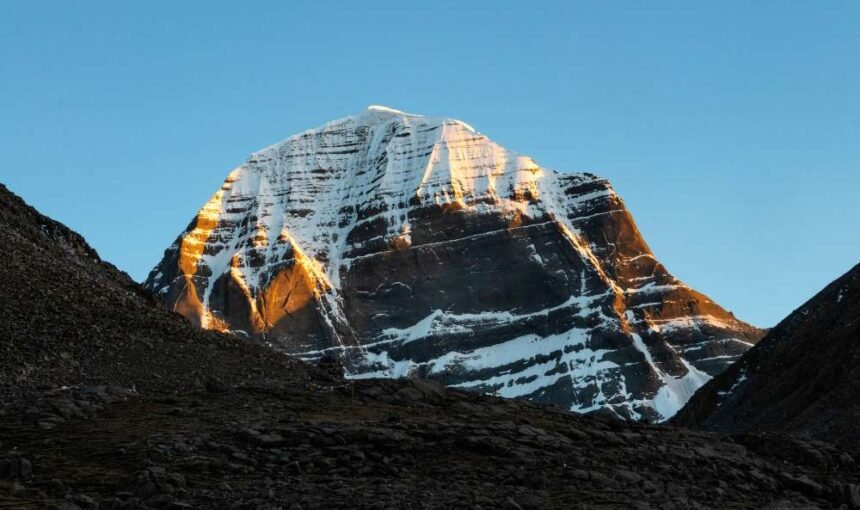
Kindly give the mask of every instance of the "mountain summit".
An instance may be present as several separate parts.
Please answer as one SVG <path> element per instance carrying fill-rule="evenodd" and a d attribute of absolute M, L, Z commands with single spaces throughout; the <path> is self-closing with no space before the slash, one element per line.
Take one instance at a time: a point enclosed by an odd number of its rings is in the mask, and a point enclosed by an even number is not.
<path fill-rule="evenodd" d="M 672 416 L 697 389 L 743 354 L 763 334 L 673 277 L 653 256 L 621 199 L 606 180 L 588 173 L 561 173 L 540 167 L 534 160 L 505 149 L 460 120 L 409 114 L 382 106 L 370 106 L 366 111 L 298 134 L 258 152 L 233 171 L 151 272 L 145 284 L 170 307 L 201 327 L 246 335 L 310 360 L 330 353 L 342 357 L 352 377 L 431 377 L 451 386 L 553 403 L 578 412 L 606 410 L 627 418 L 661 420 Z"/>

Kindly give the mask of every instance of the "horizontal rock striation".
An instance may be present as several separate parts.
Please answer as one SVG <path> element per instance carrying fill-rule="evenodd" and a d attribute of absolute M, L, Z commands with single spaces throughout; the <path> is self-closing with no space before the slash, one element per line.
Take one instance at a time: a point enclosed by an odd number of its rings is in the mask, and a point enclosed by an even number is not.
<path fill-rule="evenodd" d="M 370 107 L 367 111 L 299 134 L 254 154 L 233 172 L 154 268 L 145 284 L 170 307 L 201 327 L 244 334 L 309 360 L 333 353 L 344 358 L 352 377 L 399 377 L 415 374 L 435 378 L 450 386 L 551 403 L 579 412 L 607 410 L 628 418 L 662 420 L 674 414 L 698 387 L 729 365 L 759 339 L 762 334 L 672 276 L 653 256 L 621 199 L 606 180 L 591 174 L 564 174 L 542 168 L 531 159 L 503 148 L 461 121 L 408 114 L 382 107 Z"/>

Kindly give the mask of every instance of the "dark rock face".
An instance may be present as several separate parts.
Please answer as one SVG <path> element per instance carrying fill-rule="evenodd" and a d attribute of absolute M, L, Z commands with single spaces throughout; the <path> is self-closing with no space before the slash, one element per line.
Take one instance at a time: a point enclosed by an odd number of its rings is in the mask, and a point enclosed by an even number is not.
<path fill-rule="evenodd" d="M 351 377 L 432 377 L 450 386 L 553 403 L 580 413 L 608 409 L 627 418 L 665 419 L 679 409 L 695 390 L 745 352 L 762 334 L 673 277 L 653 256 L 621 200 L 606 180 L 590 174 L 562 174 L 539 167 L 534 161 L 506 150 L 457 120 L 420 117 L 378 108 L 295 136 L 256 154 L 235 170 L 152 272 L 144 285 L 162 298 L 166 305 L 202 327 L 242 333 L 309 360 L 331 353 L 343 357 Z"/>
<path fill-rule="evenodd" d="M 857 447 L 860 443 L 860 326 L 860 264 L 828 286 L 780 323 L 755 347 L 746 353 L 739 361 L 700 390 L 675 419 L 678 424 L 726 431 L 779 431 L 804 434 Z"/>

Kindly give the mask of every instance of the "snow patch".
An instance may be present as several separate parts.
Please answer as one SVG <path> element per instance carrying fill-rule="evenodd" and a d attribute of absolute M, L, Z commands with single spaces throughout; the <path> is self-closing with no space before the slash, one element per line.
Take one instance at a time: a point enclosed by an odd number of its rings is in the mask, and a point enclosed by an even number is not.
<path fill-rule="evenodd" d="M 634 345 L 643 355 L 646 362 L 664 383 L 657 392 L 653 399 L 651 405 L 664 419 L 668 419 L 675 415 L 693 395 L 695 391 L 711 379 L 709 375 L 695 368 L 682 358 L 678 358 L 686 368 L 687 372 L 683 377 L 676 377 L 666 373 L 655 363 L 648 347 L 637 333 L 630 333 Z"/>

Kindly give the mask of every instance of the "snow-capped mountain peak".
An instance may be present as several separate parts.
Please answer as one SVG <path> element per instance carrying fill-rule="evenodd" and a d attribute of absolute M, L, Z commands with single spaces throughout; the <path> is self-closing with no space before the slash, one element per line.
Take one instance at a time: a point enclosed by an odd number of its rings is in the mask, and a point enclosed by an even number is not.
<path fill-rule="evenodd" d="M 761 334 L 671 276 L 650 252 L 623 203 L 606 180 L 590 174 L 564 174 L 542 168 L 534 160 L 500 146 L 460 120 L 416 115 L 374 105 L 359 113 L 298 134 L 255 153 L 231 174 L 149 276 L 146 285 L 161 296 L 167 305 L 204 327 L 241 332 L 308 359 L 328 353 L 343 355 L 353 376 L 401 376 L 417 373 L 460 387 L 554 402 L 579 412 L 607 408 L 627 417 L 667 418 L 683 405 L 695 389 L 745 351 Z"/>

